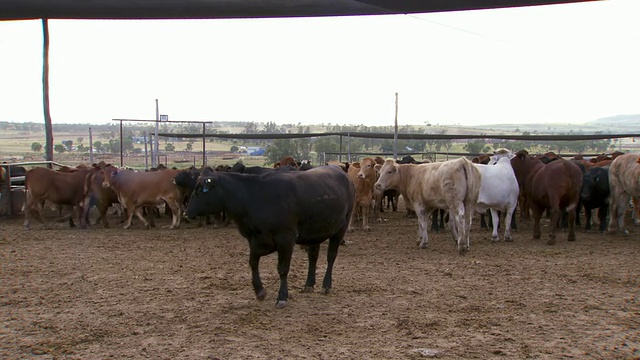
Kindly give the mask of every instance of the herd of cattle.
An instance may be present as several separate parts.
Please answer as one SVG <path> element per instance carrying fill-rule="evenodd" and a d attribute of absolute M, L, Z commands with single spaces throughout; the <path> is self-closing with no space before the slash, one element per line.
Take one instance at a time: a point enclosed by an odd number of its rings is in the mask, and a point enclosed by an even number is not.
<path fill-rule="evenodd" d="M 591 229 L 591 212 L 598 208 L 599 230 L 627 232 L 623 219 L 628 205 L 640 197 L 640 154 L 613 153 L 611 157 L 586 160 L 576 158 L 567 160 L 550 153 L 534 157 L 523 150 L 516 153 L 501 148 L 492 155 L 468 160 L 463 157 L 448 161 L 419 163 L 409 156 L 399 161 L 368 157 L 353 163 L 332 163 L 317 167 L 297 163 L 289 156 L 272 168 L 243 166 L 240 162 L 232 167 L 173 169 L 139 172 L 102 163 L 55 171 L 42 167 L 27 170 L 25 178 L 24 228 L 28 229 L 33 215 L 45 226 L 41 212 L 45 202 L 72 209 L 71 227 L 76 217 L 81 228 L 88 227 L 90 210 L 96 206 L 103 227 L 109 227 L 107 211 L 112 205 L 121 206 L 125 229 L 130 227 L 134 213 L 146 229 L 152 226 L 158 204 L 163 204 L 172 217 L 171 229 L 178 228 L 183 217 L 191 219 L 213 217 L 219 221 L 234 221 L 242 235 L 249 241 L 253 288 L 258 299 L 265 299 L 265 292 L 258 273 L 259 257 L 278 251 L 278 272 L 281 280 L 276 306 L 286 306 L 288 297 L 287 276 L 295 243 L 304 246 L 310 258 L 305 290 L 312 291 L 315 284 L 315 269 L 321 243 L 329 239 L 327 270 L 322 284 L 326 293 L 331 288 L 333 263 L 346 232 L 358 228 L 368 230 L 370 216 L 380 221 L 385 201 L 396 210 L 399 196 L 403 198 L 408 212 L 416 215 L 418 222 L 418 241 L 421 248 L 428 246 L 428 218 L 448 217 L 448 226 L 459 252 L 463 253 L 469 250 L 471 224 L 474 214 L 490 211 L 493 229 L 491 241 L 499 241 L 500 214 L 504 214 L 504 241 L 512 241 L 511 230 L 515 223 L 516 207 L 520 208 L 519 217 L 533 217 L 533 238 L 541 238 L 540 221 L 546 210 L 550 218 L 549 244 L 554 244 L 557 228 L 568 227 L 568 241 L 576 240 L 574 225 L 580 222 L 581 209 L 585 208 L 585 229 Z M 607 212 L 611 218 L 607 227 Z"/>

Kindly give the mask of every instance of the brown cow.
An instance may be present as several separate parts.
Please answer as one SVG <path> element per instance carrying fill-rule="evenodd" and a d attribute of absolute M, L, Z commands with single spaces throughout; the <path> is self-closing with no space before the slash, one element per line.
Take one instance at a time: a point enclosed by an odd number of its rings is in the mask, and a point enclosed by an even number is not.
<path fill-rule="evenodd" d="M 470 247 L 470 231 L 472 219 L 478 199 L 481 182 L 481 173 L 468 159 L 460 158 L 455 160 L 417 165 L 413 164 L 397 164 L 392 160 L 387 160 L 380 170 L 380 177 L 375 185 L 376 190 L 381 191 L 392 188 L 399 190 L 408 206 L 412 206 L 419 219 L 419 232 L 420 248 L 424 248 L 428 245 L 427 218 L 429 214 L 438 209 L 448 209 L 450 216 L 450 225 L 452 236 L 456 242 L 459 253 L 465 253 Z"/>
<path fill-rule="evenodd" d="M 540 220 L 545 209 L 550 209 L 551 217 L 551 230 L 547 244 L 551 245 L 555 244 L 556 233 L 561 210 L 566 209 L 568 213 L 568 241 L 575 241 L 575 235 L 574 228 L 577 208 L 580 197 L 580 192 L 583 180 L 583 174 L 578 165 L 570 161 L 560 158 L 545 165 L 542 161 L 520 152 L 510 161 L 519 184 L 526 195 L 527 203 L 533 214 L 534 222 L 533 237 L 538 240 L 541 234 L 540 225 Z"/>
<path fill-rule="evenodd" d="M 640 172 L 640 154 L 636 153 L 630 153 L 618 156 L 612 161 L 609 171 L 609 180 L 610 190 L 609 206 L 610 212 L 609 231 L 619 231 L 625 234 L 629 234 L 624 222 L 624 216 L 628 205 L 632 197 L 636 197 L 640 196 L 640 184 L 639 180 Z"/>
<path fill-rule="evenodd" d="M 275 163 L 273 167 L 276 168 L 289 165 L 297 169 L 299 169 L 299 165 L 298 164 L 293 157 L 289 156 L 282 158 L 279 162 Z"/>
<path fill-rule="evenodd" d="M 368 222 L 369 213 L 372 203 L 374 186 L 377 179 L 377 172 L 375 168 L 376 163 L 372 158 L 366 157 L 361 162 L 352 163 L 347 173 L 349 178 L 355 185 L 355 206 L 351 216 L 349 227 L 350 231 L 354 229 L 354 225 L 358 215 L 362 216 L 362 228 L 365 230 L 370 230 Z"/>
<path fill-rule="evenodd" d="M 89 217 L 89 210 L 94 204 L 97 208 L 100 215 L 96 223 L 101 220 L 104 228 L 109 228 L 109 223 L 107 217 L 107 211 L 111 205 L 119 203 L 117 195 L 111 187 L 103 187 L 102 185 L 104 181 L 104 168 L 113 166 L 102 164 L 101 166 L 93 168 L 86 176 L 84 186 L 85 200 L 83 206 L 83 215 L 80 222 L 80 228 L 86 228 Z"/>
<path fill-rule="evenodd" d="M 23 225 L 25 229 L 29 229 L 31 216 L 32 212 L 35 211 L 38 218 L 45 228 L 47 227 L 43 220 L 41 212 L 45 200 L 58 205 L 67 205 L 73 207 L 72 215 L 69 219 L 70 227 L 75 226 L 73 220 L 73 212 L 80 209 L 81 204 L 84 198 L 84 181 L 89 170 L 83 169 L 68 173 L 55 171 L 42 167 L 38 167 L 27 171 L 25 181 L 25 203 L 23 207 L 25 217 Z"/>
<path fill-rule="evenodd" d="M 173 180 L 178 172 L 178 170 L 169 169 L 161 171 L 147 172 L 136 172 L 129 170 L 123 170 L 112 167 L 106 167 L 104 170 L 104 176 L 103 187 L 111 187 L 117 195 L 120 202 L 127 212 L 127 220 L 124 226 L 125 230 L 130 227 L 132 218 L 134 214 L 143 222 L 145 228 L 149 229 L 149 224 L 143 216 L 142 211 L 144 205 L 159 205 L 164 200 L 171 210 L 172 214 L 172 224 L 168 227 L 171 229 L 178 228 L 180 224 L 182 209 L 181 203 L 183 198 L 183 189 L 175 184 Z"/>

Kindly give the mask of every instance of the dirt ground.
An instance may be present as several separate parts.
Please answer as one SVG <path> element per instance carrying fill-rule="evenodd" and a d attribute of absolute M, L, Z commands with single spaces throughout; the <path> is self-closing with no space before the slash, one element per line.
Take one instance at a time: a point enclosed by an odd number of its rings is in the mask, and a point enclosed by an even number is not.
<path fill-rule="evenodd" d="M 250 282 L 247 242 L 233 225 L 225 228 L 198 227 L 193 223 L 185 224 L 178 230 L 157 229 L 143 230 L 137 222 L 127 231 L 116 225 L 107 230 L 98 225 L 86 230 L 70 229 L 66 223 L 51 223 L 53 230 L 45 230 L 34 222 L 30 231 L 22 230 L 22 218 L 0 218 L 0 359 L 396 359 L 437 357 L 447 359 L 640 359 L 640 229 L 630 225 L 631 236 L 578 232 L 577 242 L 566 242 L 566 233 L 561 233 L 555 246 L 546 245 L 546 226 L 541 240 L 532 240 L 530 225 L 522 222 L 513 243 L 489 243 L 490 232 L 480 229 L 478 218 L 474 221 L 471 249 L 465 257 L 458 254 L 448 232 L 432 234 L 429 249 L 419 250 L 415 241 L 417 222 L 400 213 L 385 213 L 386 222 L 372 224 L 372 232 L 357 231 L 346 236 L 350 244 L 341 247 L 336 264 L 333 291 L 328 295 L 300 292 L 306 276 L 306 253 L 297 247 L 291 267 L 289 306 L 282 310 L 274 308 L 278 282 L 274 253 L 261 261 L 262 278 L 268 293 L 266 301 L 256 301 Z M 322 278 L 326 262 L 322 255 L 318 275 Z M 170 223 L 168 219 L 159 219 L 159 225 Z"/>

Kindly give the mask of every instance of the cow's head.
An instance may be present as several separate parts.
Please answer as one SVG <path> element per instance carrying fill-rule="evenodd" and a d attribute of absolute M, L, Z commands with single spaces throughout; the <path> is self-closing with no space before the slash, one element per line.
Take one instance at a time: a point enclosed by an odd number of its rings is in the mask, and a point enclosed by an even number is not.
<path fill-rule="evenodd" d="M 103 188 L 108 188 L 111 186 L 112 180 L 116 178 L 118 174 L 119 173 L 118 168 L 111 166 L 106 166 L 103 171 L 104 173 L 102 185 Z"/>
<path fill-rule="evenodd" d="M 379 173 L 379 177 L 375 185 L 375 191 L 383 191 L 389 189 L 397 189 L 397 186 L 400 180 L 399 171 L 400 165 L 396 164 L 393 160 L 386 160 L 380 169 Z"/>
<path fill-rule="evenodd" d="M 368 158 L 368 157 L 363 159 L 360 163 L 360 169 L 358 173 L 357 174 L 358 177 L 362 179 L 370 178 L 375 178 L 376 174 L 375 168 L 376 162 L 371 158 Z"/>

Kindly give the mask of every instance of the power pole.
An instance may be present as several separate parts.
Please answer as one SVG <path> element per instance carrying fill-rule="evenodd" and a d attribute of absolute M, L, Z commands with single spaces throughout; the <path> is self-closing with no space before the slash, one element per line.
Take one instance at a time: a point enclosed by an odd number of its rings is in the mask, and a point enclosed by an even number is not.
<path fill-rule="evenodd" d="M 152 155 L 152 167 L 156 167 L 157 166 L 156 162 L 156 158 L 158 155 L 158 137 L 159 119 L 160 121 L 159 112 L 158 99 L 155 99 L 156 107 L 156 114 L 155 131 L 152 148 L 153 148 Z"/>
<path fill-rule="evenodd" d="M 393 157 L 396 161 L 398 157 L 398 145 L 397 147 L 398 139 L 398 94 L 396 91 L 395 96 L 395 118 L 394 139 L 394 146 L 393 144 L 394 149 L 394 153 Z"/>

